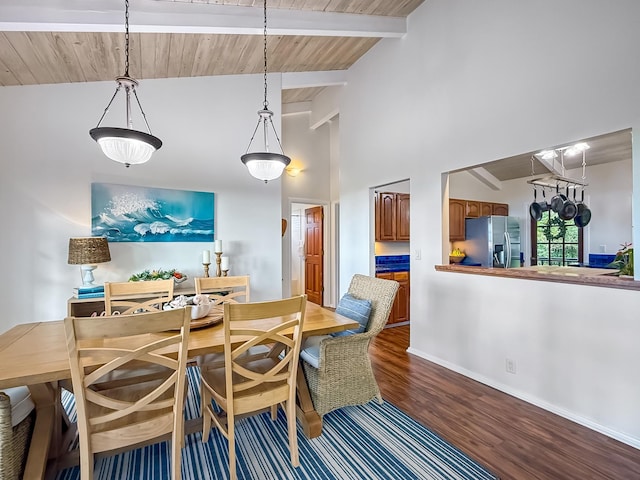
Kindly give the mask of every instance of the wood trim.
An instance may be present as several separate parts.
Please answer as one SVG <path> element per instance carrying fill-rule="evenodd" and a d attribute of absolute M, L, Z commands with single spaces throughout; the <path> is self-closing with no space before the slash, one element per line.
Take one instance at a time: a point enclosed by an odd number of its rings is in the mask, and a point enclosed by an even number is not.
<path fill-rule="evenodd" d="M 515 268 L 511 269 L 474 267 L 469 266 L 447 265 L 435 265 L 435 270 L 439 272 L 446 272 L 499 277 L 560 283 L 584 285 L 590 286 L 614 288 L 640 291 L 640 281 L 621 279 L 616 276 L 604 275 L 586 276 L 578 273 L 578 267 L 563 267 L 569 269 L 576 269 L 576 273 L 564 275 L 558 274 L 536 272 L 534 271 Z"/>

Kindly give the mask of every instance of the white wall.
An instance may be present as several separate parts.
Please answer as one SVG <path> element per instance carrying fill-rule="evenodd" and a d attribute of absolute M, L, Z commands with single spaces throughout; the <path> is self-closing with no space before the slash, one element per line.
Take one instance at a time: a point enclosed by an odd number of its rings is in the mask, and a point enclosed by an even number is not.
<path fill-rule="evenodd" d="M 98 182 L 215 192 L 216 238 L 222 239 L 224 254 L 230 256 L 231 274 L 251 274 L 253 300 L 281 298 L 281 181 L 264 183 L 251 177 L 240 161 L 258 119 L 256 112 L 262 105 L 262 75 L 143 80 L 138 92 L 154 134 L 163 139 L 164 145 L 147 164 L 128 168 L 104 157 L 88 133 L 96 124 L 115 88 L 114 82 L 0 88 L 0 136 L 2 171 L 0 179 L 0 211 L 6 223 L 0 242 L 0 259 L 5 272 L 6 286 L 0 293 L 4 313 L 0 319 L 0 332 L 20 323 L 61 319 L 66 315 L 66 301 L 79 283 L 79 267 L 67 264 L 68 237 L 90 235 L 90 183 Z M 112 261 L 95 270 L 96 281 L 124 281 L 133 273 L 149 268 L 178 268 L 190 276 L 186 286 L 193 285 L 192 277 L 202 273 L 202 250 L 213 246 L 207 243 L 111 243 Z M 270 99 L 279 123 L 280 77 L 274 74 L 270 79 Z M 112 109 L 104 125 L 121 124 L 125 111 Z"/>
<path fill-rule="evenodd" d="M 640 447 L 640 383 L 637 379 L 640 295 L 633 291 L 438 272 L 434 269 L 448 249 L 441 230 L 443 185 L 440 173 L 533 150 L 542 145 L 555 145 L 640 125 L 640 65 L 636 60 L 640 34 L 635 21 L 640 15 L 640 3 L 633 0 L 610 2 L 602 0 L 542 0 L 538 2 L 431 0 L 422 4 L 408 19 L 408 34 L 402 39 L 383 39 L 349 71 L 340 113 L 341 135 L 341 286 L 344 291 L 352 274 L 369 271 L 371 221 L 368 188 L 402 178 L 411 178 L 411 251 L 422 250 L 422 260 L 412 259 L 411 351 L 631 444 Z M 517 374 L 505 373 L 505 358 L 516 361 Z M 639 168 L 634 168 L 635 188 L 640 186 Z"/>
<path fill-rule="evenodd" d="M 291 159 L 291 164 L 303 170 L 295 177 L 284 174 L 282 178 L 282 190 L 283 198 L 309 198 L 325 200 L 329 201 L 330 189 L 330 128 L 328 123 L 315 129 L 310 129 L 310 112 L 282 116 L 282 124 L 283 132 L 282 139 L 284 151 Z"/>

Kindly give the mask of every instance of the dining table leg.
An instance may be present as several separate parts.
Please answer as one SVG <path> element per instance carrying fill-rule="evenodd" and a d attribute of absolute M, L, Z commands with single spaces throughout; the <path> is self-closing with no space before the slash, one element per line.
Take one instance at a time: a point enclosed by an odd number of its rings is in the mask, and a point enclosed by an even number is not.
<path fill-rule="evenodd" d="M 296 381 L 297 385 L 297 417 L 303 427 L 304 434 L 310 439 L 320 436 L 322 432 L 322 418 L 314 408 L 306 379 L 304 375 L 302 364 L 300 364 L 298 368 Z"/>
<path fill-rule="evenodd" d="M 61 389 L 57 383 L 44 383 L 40 384 L 29 385 L 29 389 L 36 408 L 36 418 L 30 444 L 23 478 L 31 480 L 42 479 L 47 480 L 56 478 L 58 468 L 58 462 L 67 452 L 76 435 L 77 430 L 76 425 L 71 423 L 61 403 Z"/>
<path fill-rule="evenodd" d="M 44 479 L 46 473 L 48 458 L 53 451 L 50 451 L 52 437 L 56 428 L 56 421 L 59 403 L 58 398 L 59 392 L 57 386 L 49 383 L 41 384 L 29 385 L 29 389 L 36 408 L 36 417 L 24 473 L 24 479 Z"/>

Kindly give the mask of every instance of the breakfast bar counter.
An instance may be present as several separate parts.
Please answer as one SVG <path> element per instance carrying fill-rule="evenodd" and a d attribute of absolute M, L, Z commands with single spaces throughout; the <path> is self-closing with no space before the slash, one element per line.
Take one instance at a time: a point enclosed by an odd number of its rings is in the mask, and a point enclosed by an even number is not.
<path fill-rule="evenodd" d="M 441 272 L 449 272 L 519 279 L 584 285 L 632 290 L 640 290 L 640 281 L 635 281 L 631 279 L 621 278 L 612 274 L 615 270 L 599 268 L 546 266 L 535 266 L 505 269 L 501 268 L 491 268 L 470 266 L 453 265 L 436 265 L 435 270 Z"/>

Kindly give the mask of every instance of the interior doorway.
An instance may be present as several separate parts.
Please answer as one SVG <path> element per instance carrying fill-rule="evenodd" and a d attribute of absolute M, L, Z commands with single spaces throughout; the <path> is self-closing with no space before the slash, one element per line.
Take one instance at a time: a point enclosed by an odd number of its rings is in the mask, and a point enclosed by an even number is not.
<path fill-rule="evenodd" d="M 305 226 L 304 241 L 304 278 L 305 290 L 308 300 L 323 307 L 323 282 L 324 274 L 323 261 L 324 257 L 323 234 L 323 209 L 320 205 L 304 209 Z"/>
<path fill-rule="evenodd" d="M 376 277 L 395 281 L 399 283 L 399 289 L 393 304 L 391 312 L 385 328 L 410 325 L 410 265 L 411 261 L 410 238 L 410 180 L 406 179 L 377 186 L 370 189 L 372 226 L 370 234 L 374 247 L 370 260 L 372 269 Z"/>
<path fill-rule="evenodd" d="M 307 294 L 308 300 L 323 306 L 333 306 L 333 301 L 331 293 L 331 278 L 333 274 L 330 264 L 329 216 L 328 205 L 317 203 L 292 202 L 289 221 L 290 243 L 290 285 L 291 295 Z"/>

